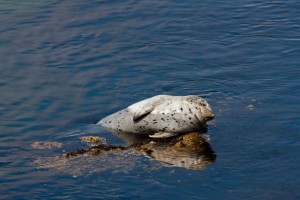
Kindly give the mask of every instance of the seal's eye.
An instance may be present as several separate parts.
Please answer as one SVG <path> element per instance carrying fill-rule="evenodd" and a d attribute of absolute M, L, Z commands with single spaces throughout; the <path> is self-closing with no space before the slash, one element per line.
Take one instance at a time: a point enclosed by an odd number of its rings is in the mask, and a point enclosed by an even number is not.
<path fill-rule="evenodd" d="M 201 102 L 198 103 L 202 106 L 206 106 L 206 103 L 201 101 Z"/>

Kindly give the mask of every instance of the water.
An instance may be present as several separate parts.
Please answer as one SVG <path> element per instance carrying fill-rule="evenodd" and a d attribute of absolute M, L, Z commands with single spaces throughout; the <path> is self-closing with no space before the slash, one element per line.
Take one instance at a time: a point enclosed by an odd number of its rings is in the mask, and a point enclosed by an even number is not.
<path fill-rule="evenodd" d="M 299 137 L 300 119 L 299 115 L 300 35 L 299 25 L 300 7 L 297 1 L 235 1 L 227 2 L 211 1 L 207 2 L 157 1 L 42 1 L 28 1 L 24 3 L 2 0 L 0 11 L 0 111 L 1 115 L 0 126 L 0 191 L 2 199 L 70 198 L 99 199 L 235 199 L 300 199 L 300 168 Z M 107 138 L 110 144 L 123 144 L 119 139 L 93 124 L 98 120 L 137 101 L 162 93 L 176 95 L 194 94 L 206 97 L 217 115 L 209 125 L 207 134 L 210 139 L 210 144 L 217 156 L 216 161 L 203 170 L 192 170 L 176 167 L 169 167 L 132 152 L 119 156 L 106 158 L 107 163 L 98 157 L 72 163 L 67 169 L 39 169 L 35 161 L 40 158 L 52 157 L 82 146 L 77 137 L 84 135 L 96 135 Z M 36 141 L 55 141 L 64 143 L 63 149 L 43 150 L 32 149 L 31 144 Z M 81 175 L 75 175 L 73 169 L 80 166 L 85 169 Z"/>

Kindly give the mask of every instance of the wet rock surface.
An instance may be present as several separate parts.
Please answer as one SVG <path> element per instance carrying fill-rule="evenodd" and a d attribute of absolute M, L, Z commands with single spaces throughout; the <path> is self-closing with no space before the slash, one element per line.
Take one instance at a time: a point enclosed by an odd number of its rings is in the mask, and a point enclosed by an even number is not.
<path fill-rule="evenodd" d="M 194 132 L 166 139 L 140 138 L 132 138 L 132 135 L 122 134 L 117 135 L 127 142 L 128 146 L 97 144 L 107 140 L 96 136 L 90 136 L 80 137 L 80 139 L 88 144 L 93 141 L 93 146 L 86 148 L 81 148 L 74 151 L 68 152 L 61 155 L 46 157 L 40 157 L 34 161 L 39 169 L 50 169 L 60 171 L 77 176 L 83 175 L 88 173 L 105 171 L 108 170 L 127 171 L 133 169 L 137 164 L 141 164 L 150 158 L 150 160 L 158 161 L 158 163 L 154 164 L 154 168 L 167 166 L 170 167 L 180 167 L 188 169 L 201 170 L 206 168 L 207 166 L 215 161 L 216 157 L 214 152 L 204 136 L 198 132 Z"/>

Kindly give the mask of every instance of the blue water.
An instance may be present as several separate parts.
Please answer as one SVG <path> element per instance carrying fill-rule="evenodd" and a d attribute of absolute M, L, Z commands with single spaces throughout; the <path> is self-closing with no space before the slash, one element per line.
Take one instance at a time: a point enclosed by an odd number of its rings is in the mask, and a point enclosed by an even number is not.
<path fill-rule="evenodd" d="M 78 0 L 70 1 L 58 0 L 18 2 L 0 0 L 0 136 L 0 199 L 7 199 L 145 199 L 300 199 L 300 118 L 299 114 L 300 76 L 300 4 L 297 0 L 281 1 L 152 1 L 148 0 L 136 1 L 84 1 Z M 209 143 L 217 155 L 216 161 L 203 170 L 193 170 L 167 166 L 139 155 L 130 154 L 128 159 L 106 160 L 106 166 L 96 164 L 102 160 L 80 162 L 81 168 L 86 168 L 81 175 L 75 175 L 76 162 L 66 170 L 52 169 L 40 169 L 34 161 L 40 158 L 52 157 L 77 148 L 79 135 L 95 135 L 106 137 L 109 143 L 116 144 L 123 143 L 119 139 L 100 128 L 94 126 L 94 122 L 133 103 L 158 94 L 185 95 L 199 95 L 207 99 L 215 112 L 215 119 L 208 124 Z M 62 149 L 48 150 L 33 149 L 31 144 L 36 141 L 53 141 L 66 143 Z"/>

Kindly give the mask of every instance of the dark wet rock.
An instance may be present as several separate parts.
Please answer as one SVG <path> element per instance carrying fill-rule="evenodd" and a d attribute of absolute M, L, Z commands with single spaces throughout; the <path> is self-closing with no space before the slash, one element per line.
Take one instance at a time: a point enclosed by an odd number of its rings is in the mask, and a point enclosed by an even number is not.
<path fill-rule="evenodd" d="M 137 138 L 132 138 L 133 134 L 118 134 L 118 136 L 125 140 L 129 146 L 110 145 L 100 144 L 84 149 L 83 148 L 58 156 L 42 158 L 38 158 L 35 162 L 40 169 L 53 169 L 66 172 L 78 176 L 88 172 L 86 171 L 97 172 L 117 168 L 122 171 L 122 167 L 126 171 L 133 169 L 141 158 L 139 155 L 144 155 L 149 158 L 163 163 L 163 166 L 170 166 L 181 167 L 189 169 L 200 170 L 205 169 L 207 166 L 215 161 L 216 155 L 203 135 L 197 131 L 183 135 L 177 136 L 171 138 L 157 139 L 146 137 L 148 136 L 137 135 Z"/>

